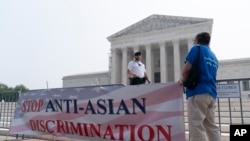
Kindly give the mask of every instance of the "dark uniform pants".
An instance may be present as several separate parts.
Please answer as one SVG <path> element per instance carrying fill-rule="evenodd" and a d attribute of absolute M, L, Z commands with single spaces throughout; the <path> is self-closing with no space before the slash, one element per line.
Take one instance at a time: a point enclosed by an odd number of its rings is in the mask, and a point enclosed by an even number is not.
<path fill-rule="evenodd" d="M 136 85 L 145 84 L 146 80 L 145 76 L 144 78 L 134 77 L 136 78 L 129 78 L 130 82 L 130 85 Z"/>

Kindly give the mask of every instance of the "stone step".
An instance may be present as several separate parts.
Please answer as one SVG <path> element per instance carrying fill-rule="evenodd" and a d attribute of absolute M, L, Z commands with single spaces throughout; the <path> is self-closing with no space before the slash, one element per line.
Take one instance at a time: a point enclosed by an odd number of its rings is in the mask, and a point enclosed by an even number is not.
<path fill-rule="evenodd" d="M 238 106 L 239 108 L 240 105 L 246 106 L 250 106 L 250 101 L 242 101 L 241 105 L 240 103 L 240 101 L 236 101 L 234 102 L 230 101 L 230 106 L 233 107 L 233 106 L 237 107 Z M 229 101 L 225 102 L 219 102 L 219 105 L 217 101 L 216 104 L 216 105 L 222 107 L 229 107 Z M 184 102 L 184 106 L 188 105 L 187 104 L 187 102 Z"/>
<path fill-rule="evenodd" d="M 230 117 L 230 112 L 219 112 L 221 113 L 216 112 L 215 115 L 218 116 L 219 116 L 220 113 L 220 117 Z M 231 112 L 231 117 L 241 117 L 241 112 Z M 243 117 L 248 118 L 250 117 L 250 112 L 244 112 L 242 113 Z"/>
<path fill-rule="evenodd" d="M 229 135 L 230 131 L 230 125 L 226 124 L 221 124 L 221 125 L 220 127 L 218 123 L 217 125 L 220 129 L 221 133 L 228 133 Z M 189 131 L 188 123 L 185 123 L 185 131 Z"/>
<path fill-rule="evenodd" d="M 11 124 L 11 122 L 1 122 L 0 120 L 0 128 L 3 128 L 1 127 L 6 128 L 10 128 Z"/>
<path fill-rule="evenodd" d="M 1 116 L 0 121 L 12 121 L 13 117 L 2 117 Z"/>
<path fill-rule="evenodd" d="M 244 124 L 250 124 L 250 118 L 241 118 L 243 119 L 239 118 L 232 118 L 231 121 L 229 117 L 221 117 L 220 119 L 220 123 L 223 124 L 231 124 L 229 123 L 236 124 L 242 124 L 244 121 Z M 187 123 L 188 123 L 188 117 L 184 117 L 184 122 Z M 219 119 L 217 116 L 215 119 L 216 123 L 219 123 Z"/>
<path fill-rule="evenodd" d="M 243 119 L 239 118 L 232 118 L 230 121 L 230 118 L 225 118 L 227 117 L 223 118 L 220 118 L 220 123 L 223 124 L 244 124 L 242 123 L 246 124 L 250 124 L 250 118 L 241 118 Z M 219 123 L 219 119 L 217 118 L 216 117 L 216 122 Z"/>
<path fill-rule="evenodd" d="M 13 117 L 14 116 L 14 112 L 9 112 L 7 113 L 2 113 L 1 112 L 0 117 Z"/>

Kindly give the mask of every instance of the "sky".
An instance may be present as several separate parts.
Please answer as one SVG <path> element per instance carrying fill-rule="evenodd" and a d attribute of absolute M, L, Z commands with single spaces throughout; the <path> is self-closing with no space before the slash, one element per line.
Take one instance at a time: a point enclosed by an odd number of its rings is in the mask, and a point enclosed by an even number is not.
<path fill-rule="evenodd" d="M 212 37 L 210 45 L 217 56 L 219 60 L 234 59 L 250 57 L 248 40 L 250 36 L 250 20 L 249 16 L 250 10 L 250 0 L 244 0 L 232 1 L 226 0 L 0 0 L 0 82 L 12 87 L 22 84 L 31 90 L 38 89 L 55 88 L 61 88 L 64 76 L 79 74 L 99 72 L 108 70 L 108 59 L 110 51 L 110 42 L 106 39 L 111 35 L 153 14 L 190 17 L 207 18 L 212 18 L 213 22 Z"/>

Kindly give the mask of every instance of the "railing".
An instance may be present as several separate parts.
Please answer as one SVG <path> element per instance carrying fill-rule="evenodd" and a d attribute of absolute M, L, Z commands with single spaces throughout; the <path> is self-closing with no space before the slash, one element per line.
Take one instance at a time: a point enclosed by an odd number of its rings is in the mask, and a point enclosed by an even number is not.
<path fill-rule="evenodd" d="M 216 101 L 218 101 L 216 111 L 216 121 L 221 129 L 221 133 L 229 133 L 229 125 L 232 124 L 250 124 L 250 99 L 248 98 L 242 99 L 242 110 L 240 107 L 240 100 L 238 99 L 226 99 L 220 98 Z M 0 128 L 4 128 L 9 129 L 11 124 L 12 119 L 14 116 L 15 109 L 16 105 L 16 102 L 9 102 L 1 101 L 0 104 Z M 186 101 L 184 98 L 184 108 L 185 128 L 187 132 L 188 130 L 187 110 L 186 108 Z"/>
<path fill-rule="evenodd" d="M 224 134 L 229 134 L 230 132 L 230 124 L 250 124 L 250 97 L 246 96 L 242 98 L 218 98 L 217 100 L 216 115 L 216 122 L 220 128 L 221 133 Z M 18 97 L 18 92 L 11 92 L 7 93 L 6 91 L 5 95 L 2 93 L 0 93 L 0 128 L 5 129 L 9 129 L 11 125 L 12 119 L 13 119 Z M 185 131 L 188 132 L 188 123 L 186 100 L 184 96 L 184 113 Z M 8 96 L 4 96 L 7 95 L 8 93 Z"/>
<path fill-rule="evenodd" d="M 0 128 L 5 128 L 9 129 L 12 119 L 14 117 L 15 107 L 16 109 L 16 104 L 18 97 L 18 95 L 19 93 L 15 91 L 13 92 L 1 92 L 0 95 Z"/>
<path fill-rule="evenodd" d="M 241 100 L 238 98 L 229 98 L 231 99 L 223 98 L 218 98 L 217 101 L 216 113 L 215 114 L 216 118 L 216 122 L 218 125 L 222 134 L 229 134 L 230 132 L 230 124 L 250 124 L 250 99 L 248 98 L 244 98 Z M 188 122 L 186 101 L 184 98 L 184 113 L 185 129 L 188 133 Z M 241 105 L 242 103 L 242 110 L 240 105 Z"/>

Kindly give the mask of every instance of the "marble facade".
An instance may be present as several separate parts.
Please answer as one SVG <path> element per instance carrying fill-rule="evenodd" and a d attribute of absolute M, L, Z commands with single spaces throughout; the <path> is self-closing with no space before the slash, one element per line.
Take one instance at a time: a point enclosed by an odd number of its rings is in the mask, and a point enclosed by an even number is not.
<path fill-rule="evenodd" d="M 161 82 L 161 83 L 175 81 L 179 79 L 182 67 L 183 67 L 184 63 L 183 61 L 188 51 L 193 44 L 193 40 L 197 33 L 202 32 L 207 32 L 211 33 L 212 29 L 213 20 L 211 19 L 200 18 L 182 17 L 173 16 L 157 15 L 152 15 L 118 32 L 108 37 L 111 44 L 111 84 L 115 84 L 120 83 L 127 85 L 128 84 L 127 67 L 128 62 L 133 58 L 133 53 L 137 51 L 142 51 L 142 61 L 146 66 L 148 76 L 151 81 L 156 83 Z"/>
<path fill-rule="evenodd" d="M 185 57 L 188 51 L 193 44 L 193 40 L 197 33 L 205 31 L 211 33 L 212 29 L 213 19 L 182 17 L 159 15 L 152 15 L 114 34 L 107 38 L 111 44 L 111 50 L 109 67 L 107 67 L 108 71 L 85 74 L 78 74 L 66 76 L 63 77 L 63 87 L 75 87 L 95 85 L 123 84 L 128 85 L 127 66 L 128 62 L 133 58 L 133 53 L 137 51 L 142 51 L 142 61 L 146 66 L 147 72 L 150 78 L 151 82 L 156 83 L 177 81 L 180 76 L 181 70 L 184 64 Z M 249 95 L 250 87 L 250 58 L 238 58 L 240 59 L 219 60 L 219 66 L 217 80 L 225 80 L 229 83 L 238 83 L 233 81 L 240 80 L 241 88 L 244 95 Z"/>

